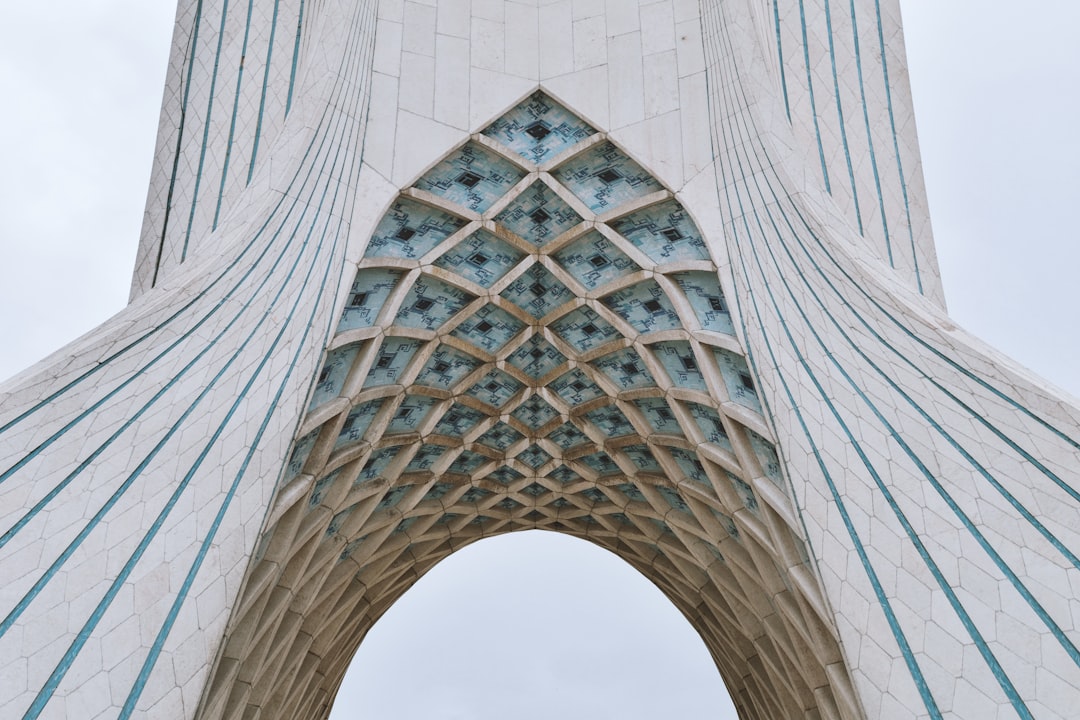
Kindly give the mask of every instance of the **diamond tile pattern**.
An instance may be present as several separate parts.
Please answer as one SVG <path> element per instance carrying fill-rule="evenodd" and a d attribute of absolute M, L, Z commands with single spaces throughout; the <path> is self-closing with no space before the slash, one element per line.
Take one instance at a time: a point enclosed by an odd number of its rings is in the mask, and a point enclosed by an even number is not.
<path fill-rule="evenodd" d="M 434 265 L 459 275 L 486 288 L 500 279 L 525 255 L 485 230 L 478 230 L 441 256 Z"/>
<path fill-rule="evenodd" d="M 529 268 L 526 272 L 507 287 L 501 296 L 524 310 L 538 320 L 573 297 L 570 290 L 542 265 L 537 264 Z"/>
<path fill-rule="evenodd" d="M 592 290 L 618 278 L 634 273 L 640 269 L 629 257 L 618 249 L 613 243 L 598 232 L 592 231 L 572 243 L 564 249 L 556 253 L 554 257 L 571 275 L 587 289 Z"/>
<path fill-rule="evenodd" d="M 540 336 L 533 336 L 508 357 L 508 362 L 534 380 L 538 380 L 551 372 L 566 361 L 566 357 Z"/>
<path fill-rule="evenodd" d="M 663 189 L 661 185 L 637 164 L 631 160 L 609 141 L 594 146 L 564 163 L 554 173 L 556 178 L 563 183 L 594 212 L 601 213 L 614 209 L 629 201 Z"/>
<path fill-rule="evenodd" d="M 418 259 L 467 223 L 464 219 L 425 205 L 409 198 L 400 198 L 380 222 L 370 240 L 366 253 L 367 257 L 388 257 Z"/>
<path fill-rule="evenodd" d="M 581 217 L 541 181 L 537 181 L 521 194 L 504 210 L 496 217 L 496 221 L 539 248 L 581 222 Z"/>
<path fill-rule="evenodd" d="M 481 213 L 501 197 L 526 174 L 509 161 L 483 148 L 475 143 L 468 143 L 429 171 L 416 184 L 417 188 L 430 192 L 474 212 Z"/>
<path fill-rule="evenodd" d="M 634 244 L 659 265 L 680 260 L 708 260 L 709 256 L 704 242 L 696 226 L 682 207 L 675 200 L 649 207 L 612 222 L 611 226 Z"/>
<path fill-rule="evenodd" d="M 409 290 L 393 324 L 408 327 L 434 329 L 440 326 L 475 298 L 465 291 L 430 276 L 422 276 Z"/>
<path fill-rule="evenodd" d="M 542 93 L 537 92 L 486 128 L 482 133 L 504 144 L 525 158 L 537 164 L 544 162 L 596 132 L 593 128 L 564 108 L 553 102 Z"/>
<path fill-rule="evenodd" d="M 649 280 L 611 294 L 603 299 L 603 303 L 624 319 L 639 332 L 643 333 L 681 328 L 681 322 L 672 304 L 658 284 L 654 280 Z"/>
<path fill-rule="evenodd" d="M 332 553 L 365 566 L 381 548 L 427 548 L 455 533 L 493 534 L 527 526 L 568 531 L 634 552 L 644 565 L 674 567 L 668 558 L 697 556 L 689 538 L 710 538 L 706 546 L 739 537 L 736 523 L 758 523 L 755 537 L 771 538 L 775 528 L 758 517 L 761 482 L 785 486 L 776 450 L 761 420 L 748 426 L 748 415 L 762 412 L 755 380 L 737 345 L 726 299 L 698 228 L 658 182 L 604 139 L 565 159 L 546 178 L 521 189 L 524 171 L 494 150 L 471 141 L 431 169 L 414 187 L 436 194 L 454 207 L 439 210 L 403 194 L 378 224 L 345 302 L 338 331 L 351 334 L 326 356 L 311 400 L 315 412 L 342 396 L 356 405 L 324 422 L 337 430 L 333 449 L 317 451 L 321 432 L 310 429 L 297 441 L 284 483 L 305 470 L 316 477 L 308 502 L 325 503 L 350 493 L 336 490 L 339 483 L 380 484 L 378 507 L 389 511 L 383 525 L 346 538 L 359 501 L 332 507 L 329 535 L 342 546 Z M 597 132 L 542 94 L 534 94 L 482 132 L 529 163 L 545 162 Z M 581 230 L 582 217 L 547 182 L 558 182 L 595 212 L 612 219 Z M 619 207 L 647 195 L 651 203 L 619 216 Z M 364 400 L 351 395 L 362 377 L 363 392 L 388 396 Z M 689 261 L 711 263 L 705 265 L 663 267 Z M 498 203 L 498 212 L 474 219 Z"/>

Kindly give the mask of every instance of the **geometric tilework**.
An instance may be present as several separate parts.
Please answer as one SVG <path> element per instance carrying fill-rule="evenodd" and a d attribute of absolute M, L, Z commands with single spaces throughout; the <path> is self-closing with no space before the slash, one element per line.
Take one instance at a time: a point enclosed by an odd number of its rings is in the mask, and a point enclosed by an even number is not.
<path fill-rule="evenodd" d="M 541 247 L 579 223 L 582 218 L 541 181 L 537 181 L 524 191 L 504 210 L 495 218 L 497 222 L 537 247 Z"/>
<path fill-rule="evenodd" d="M 536 92 L 483 130 L 483 134 L 498 141 L 534 163 L 539 165 L 580 141 L 595 133 L 594 129 L 564 108 L 548 99 L 543 93 Z"/>
<path fill-rule="evenodd" d="M 631 200 L 662 190 L 662 186 L 636 163 L 628 158 L 610 142 L 603 142 L 571 159 L 555 171 L 555 177 L 565 185 L 594 212 L 601 213 L 614 209 Z"/>
<path fill-rule="evenodd" d="M 588 290 L 592 290 L 616 279 L 627 276 L 640 269 L 634 262 L 616 247 L 614 243 L 595 231 L 591 231 L 554 255 L 555 259 L 580 283 Z"/>
<path fill-rule="evenodd" d="M 305 469 L 316 477 L 309 502 L 332 503 L 347 482 L 371 488 L 374 512 L 362 501 L 337 508 L 324 541 L 342 544 L 333 557 L 364 565 L 386 542 L 410 552 L 422 552 L 412 538 L 426 528 L 487 533 L 498 527 L 545 527 L 588 536 L 627 538 L 652 558 L 688 557 L 704 546 L 710 562 L 741 563 L 739 550 L 718 551 L 719 543 L 743 542 L 739 523 L 758 523 L 755 538 L 767 534 L 761 483 L 785 487 L 775 444 L 767 436 L 755 382 L 746 359 L 737 351 L 729 305 L 699 230 L 669 192 L 617 147 L 545 95 L 535 93 L 482 132 L 493 144 L 471 140 L 424 173 L 414 189 L 439 195 L 446 208 L 402 195 L 377 225 L 344 306 L 338 332 L 354 332 L 327 356 L 312 397 L 312 412 L 343 396 L 354 404 L 323 424 L 341 423 L 334 445 L 314 462 L 304 460 L 320 435 L 311 431 L 298 441 L 289 474 Z M 381 535 L 353 530 L 363 512 L 388 513 Z M 362 334 L 379 325 L 390 327 L 390 336 Z M 738 419 L 723 410 L 730 401 L 743 408 Z M 402 260 L 422 263 L 419 272 L 402 270 Z M 557 158 L 557 166 L 542 170 L 535 164 Z M 537 175 L 526 187 L 524 166 Z M 759 419 L 748 428 L 744 410 Z M 793 527 L 791 547 L 800 544 Z"/>
<path fill-rule="evenodd" d="M 658 264 L 687 260 L 708 260 L 708 255 L 704 242 L 692 220 L 675 200 L 648 207 L 612 222 L 611 226 Z"/>
<path fill-rule="evenodd" d="M 288 2 L 269 10 L 238 4 L 197 2 L 179 16 L 142 248 L 132 313 L 6 386 L 2 483 L 9 519 L 0 543 L 6 590 L 0 625 L 0 716 L 324 717 L 348 658 L 374 621 L 427 569 L 470 541 L 517 529 L 542 528 L 589 539 L 632 563 L 678 605 L 703 637 L 745 717 L 1072 717 L 1080 674 L 1076 613 L 1077 408 L 943 321 L 901 47 L 898 3 L 806 3 L 575 3 L 543 4 L 539 75 L 572 96 L 590 90 L 591 117 L 618 122 L 620 144 L 536 88 L 483 129 L 470 116 L 516 84 L 535 85 L 519 4 L 499 22 L 461 23 L 470 13 L 416 4 Z M 648 164 L 688 183 L 674 196 L 622 148 L 640 147 Z M 415 164 L 464 125 L 476 130 L 424 171 Z M 393 198 L 384 180 L 418 172 L 421 179 Z M 167 275 L 197 252 L 206 272 Z M 915 282 L 924 299 L 894 292 L 895 280 Z M 344 257 L 351 266 L 344 297 L 336 297 Z M 718 269 L 710 252 L 725 245 L 731 264 Z M 710 218 L 708 245 L 689 210 Z M 583 38 L 589 27 L 608 29 L 598 45 Z M 474 18 L 502 7 L 472 2 Z"/>
<path fill-rule="evenodd" d="M 519 261 L 524 254 L 485 230 L 480 229 L 445 253 L 435 262 L 435 266 L 440 267 L 487 288 L 500 279 Z"/>
<path fill-rule="evenodd" d="M 384 217 L 372 236 L 366 253 L 371 257 L 394 257 L 416 259 L 421 257 L 464 225 L 465 220 L 407 198 L 401 198 Z"/>
<path fill-rule="evenodd" d="M 416 184 L 417 188 L 431 192 L 474 212 L 483 212 L 525 175 L 514 164 L 475 143 L 469 143 L 424 175 Z"/>

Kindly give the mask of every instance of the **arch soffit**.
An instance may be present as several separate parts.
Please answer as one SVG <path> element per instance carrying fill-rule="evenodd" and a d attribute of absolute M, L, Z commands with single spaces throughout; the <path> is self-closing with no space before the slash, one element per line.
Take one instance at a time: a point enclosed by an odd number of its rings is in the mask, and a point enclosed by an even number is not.
<path fill-rule="evenodd" d="M 610 138 L 540 90 L 458 145 L 398 193 L 372 232 L 340 308 L 329 345 L 199 710 L 202 717 L 233 716 L 271 701 L 288 717 L 315 713 L 333 694 L 365 632 L 400 595 L 437 562 L 476 539 L 522 529 L 546 529 L 586 539 L 621 556 L 660 588 L 700 632 L 735 700 L 750 717 L 785 716 L 815 708 L 825 717 L 859 717 L 831 616 L 806 553 L 787 482 L 705 238 L 677 198 Z"/>

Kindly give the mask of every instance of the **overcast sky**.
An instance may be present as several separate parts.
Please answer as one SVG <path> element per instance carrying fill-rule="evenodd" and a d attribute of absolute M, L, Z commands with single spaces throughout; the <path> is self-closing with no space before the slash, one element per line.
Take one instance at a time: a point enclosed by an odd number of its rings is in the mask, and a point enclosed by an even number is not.
<path fill-rule="evenodd" d="M 1080 3 L 1070 0 L 902 0 L 912 83 L 928 193 L 950 311 L 958 323 L 1074 394 L 1080 394 L 1077 331 L 1080 255 L 1075 213 L 1080 204 L 1080 137 L 1074 129 L 1080 113 Z M 589 718 L 724 717 L 721 683 L 699 639 L 663 597 L 633 570 L 586 543 L 548 534 L 525 533 L 476 544 L 442 563 L 396 605 L 361 648 L 336 718 L 550 718 Z M 55 0 L 49 3 L 0 2 L 0 332 L 0 379 L 6 378 L 106 319 L 126 302 L 148 178 L 174 9 L 167 0 Z"/>

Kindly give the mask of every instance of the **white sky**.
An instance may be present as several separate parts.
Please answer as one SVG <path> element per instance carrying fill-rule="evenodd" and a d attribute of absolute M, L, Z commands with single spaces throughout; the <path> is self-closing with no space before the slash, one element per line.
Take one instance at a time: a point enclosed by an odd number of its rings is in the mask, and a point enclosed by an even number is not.
<path fill-rule="evenodd" d="M 1074 1 L 901 0 L 925 174 L 948 303 L 958 323 L 1074 394 L 1080 395 L 1077 331 L 1080 254 L 1074 215 L 1080 203 L 1080 136 L 1074 129 L 1080 113 L 1080 4 Z M 547 534 L 527 533 L 475 545 L 444 562 L 396 605 L 360 650 L 348 694 L 334 718 L 548 718 L 553 704 L 561 718 L 727 717 L 718 711 L 720 682 L 700 641 L 664 598 L 628 567 L 586 544 Z M 0 3 L 0 324 L 0 379 L 6 378 L 106 319 L 126 302 L 148 178 L 174 9 L 167 0 L 55 0 L 49 3 Z"/>

